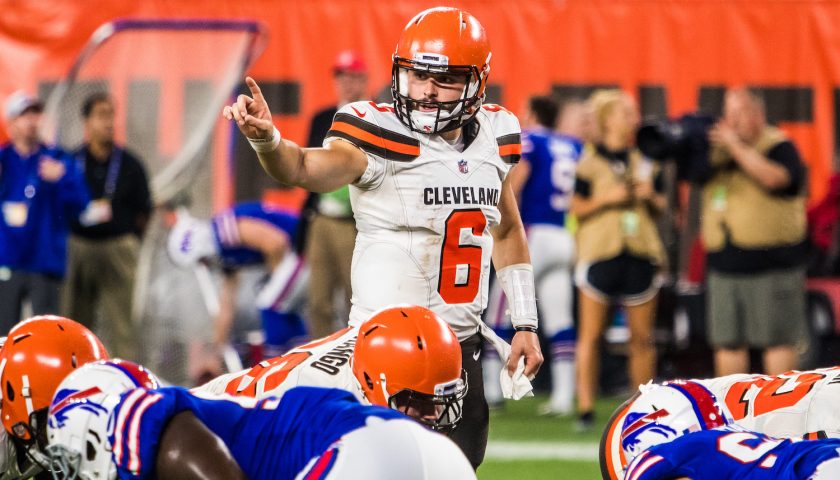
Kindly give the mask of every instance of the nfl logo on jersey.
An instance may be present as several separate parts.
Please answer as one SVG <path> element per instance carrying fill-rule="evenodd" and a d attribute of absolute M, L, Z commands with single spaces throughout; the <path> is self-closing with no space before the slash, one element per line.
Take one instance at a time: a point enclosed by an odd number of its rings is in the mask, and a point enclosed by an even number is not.
<path fill-rule="evenodd" d="M 468 163 L 466 160 L 462 159 L 458 161 L 458 167 L 460 172 L 464 174 L 468 173 L 469 172 Z"/>

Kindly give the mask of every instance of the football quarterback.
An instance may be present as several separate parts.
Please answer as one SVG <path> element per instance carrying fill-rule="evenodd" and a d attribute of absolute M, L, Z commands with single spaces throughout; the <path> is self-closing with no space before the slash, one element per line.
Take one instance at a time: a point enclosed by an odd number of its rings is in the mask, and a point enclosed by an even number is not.
<path fill-rule="evenodd" d="M 437 7 L 418 13 L 404 28 L 392 57 L 392 104 L 357 102 L 346 104 L 337 113 L 322 148 L 302 148 L 280 137 L 260 88 L 251 77 L 245 79 L 252 95 L 239 95 L 234 103 L 224 108 L 223 115 L 234 122 L 251 143 L 265 171 L 280 182 L 324 193 L 348 184 L 357 230 L 351 275 L 352 299 L 350 326 L 359 325 L 380 308 L 402 303 L 426 306 L 449 322 L 462 344 L 462 363 L 472 383 L 465 400 L 463 422 L 453 437 L 476 468 L 483 461 L 490 417 L 482 386 L 480 314 L 486 306 L 491 258 L 511 306 L 512 322 L 516 330 L 506 368 L 512 376 L 522 358 L 526 377 L 535 374 L 543 361 L 538 341 L 534 281 L 525 234 L 507 174 L 521 156 L 520 129 L 516 116 L 500 106 L 484 103 L 492 51 L 484 27 L 470 14 L 457 8 Z"/>

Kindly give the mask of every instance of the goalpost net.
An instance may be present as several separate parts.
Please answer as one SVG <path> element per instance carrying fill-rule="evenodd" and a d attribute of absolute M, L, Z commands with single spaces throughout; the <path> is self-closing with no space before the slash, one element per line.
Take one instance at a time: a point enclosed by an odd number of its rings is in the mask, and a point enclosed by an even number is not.
<path fill-rule="evenodd" d="M 46 103 L 42 136 L 73 152 L 83 143 L 82 103 L 90 94 L 108 92 L 116 104 L 115 130 L 117 143 L 124 145 L 142 160 L 146 169 L 155 205 L 186 204 L 193 215 L 206 219 L 213 213 L 214 199 L 228 187 L 215 185 L 219 179 L 231 186 L 229 135 L 213 135 L 215 128 L 235 128 L 221 120 L 221 109 L 231 98 L 245 71 L 265 47 L 266 33 L 259 23 L 247 21 L 123 19 L 107 23 L 98 29 L 79 55 L 68 74 L 52 91 Z M 168 381 L 181 384 L 188 383 L 190 350 L 210 339 L 211 319 L 194 271 L 177 269 L 167 257 L 165 245 L 168 232 L 159 209 L 155 208 L 143 240 L 137 274 L 133 312 L 124 312 L 132 316 L 138 336 L 139 360 Z M 100 318 L 96 330 L 107 344 L 110 333 L 107 318 Z"/>

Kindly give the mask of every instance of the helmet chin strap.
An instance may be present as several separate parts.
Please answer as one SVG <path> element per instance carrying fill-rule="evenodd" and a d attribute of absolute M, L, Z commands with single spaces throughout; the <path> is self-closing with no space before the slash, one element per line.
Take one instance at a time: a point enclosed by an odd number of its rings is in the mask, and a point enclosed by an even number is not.
<path fill-rule="evenodd" d="M 380 373 L 380 387 L 382 391 L 383 396 L 384 400 L 385 398 L 386 406 L 390 406 L 390 397 L 387 390 L 387 381 L 384 373 Z"/>
<path fill-rule="evenodd" d="M 4 372 L 7 361 L 7 360 L 8 359 L 4 358 L 0 362 L 0 378 L 2 378 L 3 372 Z M 3 390 L 4 389 L 0 388 L 0 400 L 2 400 L 3 396 Z"/>
<path fill-rule="evenodd" d="M 29 380 L 28 375 L 24 374 L 22 377 L 22 388 L 21 393 L 24 398 L 27 411 L 27 418 L 31 415 L 34 410 L 31 392 Z"/>

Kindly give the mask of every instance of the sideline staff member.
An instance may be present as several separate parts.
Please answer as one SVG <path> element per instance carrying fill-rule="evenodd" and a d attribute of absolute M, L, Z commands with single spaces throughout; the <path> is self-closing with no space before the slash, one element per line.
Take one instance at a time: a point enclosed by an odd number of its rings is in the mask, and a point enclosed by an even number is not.
<path fill-rule="evenodd" d="M 805 337 L 805 244 L 806 234 L 804 168 L 796 148 L 779 129 L 767 125 L 763 100 L 748 89 L 734 89 L 727 92 L 724 105 L 724 118 L 710 130 L 709 138 L 713 146 L 710 161 L 712 168 L 711 177 L 703 187 L 702 234 L 707 253 L 708 279 L 709 342 L 715 349 L 715 366 L 717 376 L 746 372 L 749 368 L 748 347 L 764 349 L 764 373 L 775 375 L 797 368 L 796 344 Z"/>
<path fill-rule="evenodd" d="M 83 105 L 82 112 L 87 142 L 76 154 L 76 161 L 83 171 L 93 200 L 80 219 L 72 225 L 72 234 L 69 241 L 69 263 L 63 301 L 65 315 L 91 328 L 96 320 L 97 306 L 102 308 L 102 320 L 109 322 L 106 332 L 110 332 L 109 345 L 114 356 L 126 359 L 137 359 L 136 338 L 130 317 L 127 313 L 131 311 L 135 276 L 140 246 L 139 236 L 143 234 L 151 209 L 151 199 L 146 174 L 140 161 L 134 155 L 114 143 L 114 102 L 106 93 L 95 93 L 87 98 Z"/>

